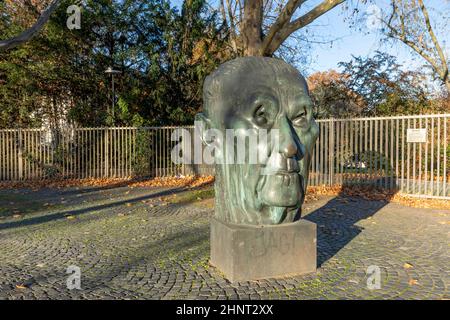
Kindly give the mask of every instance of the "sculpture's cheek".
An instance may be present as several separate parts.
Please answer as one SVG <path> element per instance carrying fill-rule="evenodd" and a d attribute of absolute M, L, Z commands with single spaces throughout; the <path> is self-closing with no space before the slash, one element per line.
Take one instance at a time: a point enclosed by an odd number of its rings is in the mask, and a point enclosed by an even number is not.
<path fill-rule="evenodd" d="M 319 134 L 319 127 L 315 121 L 314 122 L 314 118 L 308 130 L 304 131 L 304 130 L 297 129 L 295 130 L 299 139 L 300 143 L 304 146 L 306 153 L 311 153 Z"/>

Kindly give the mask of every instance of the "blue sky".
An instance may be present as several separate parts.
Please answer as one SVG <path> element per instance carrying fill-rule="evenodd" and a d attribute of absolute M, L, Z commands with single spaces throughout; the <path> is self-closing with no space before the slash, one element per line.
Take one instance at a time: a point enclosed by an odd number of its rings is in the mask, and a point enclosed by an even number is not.
<path fill-rule="evenodd" d="M 349 16 L 349 11 L 344 9 L 341 4 L 341 7 L 337 7 L 323 15 L 314 22 L 309 27 L 311 33 L 317 35 L 318 41 L 322 38 L 329 40 L 335 40 L 331 43 L 323 44 L 313 44 L 311 52 L 311 63 L 307 69 L 308 73 L 319 71 L 324 71 L 330 69 L 339 69 L 337 64 L 341 61 L 349 61 L 352 55 L 359 56 L 364 56 L 371 55 L 375 50 L 379 49 L 397 57 L 399 63 L 403 65 L 405 69 L 416 69 L 424 64 L 424 60 L 402 43 L 396 41 L 394 45 L 380 45 L 380 35 L 378 35 L 376 30 L 366 28 L 362 31 L 350 27 L 350 22 L 344 19 Z M 450 11 L 450 0 L 424 0 L 428 10 L 432 21 L 438 17 L 437 12 Z M 447 53 L 450 46 L 450 30 L 449 26 L 444 24 L 445 28 L 435 31 L 442 45 L 447 48 Z M 388 5 L 389 0 L 375 0 L 374 3 L 382 9 Z M 301 11 L 302 13 L 322 0 L 311 0 L 306 2 L 307 6 Z M 356 0 L 348 0 L 349 3 L 352 8 L 361 1 Z M 368 5 L 364 6 L 359 4 L 362 13 L 367 11 Z M 179 6 L 182 0 L 172 0 L 171 3 Z M 444 22 L 441 17 L 440 22 Z M 364 22 L 361 26 L 365 27 Z"/>
<path fill-rule="evenodd" d="M 350 27 L 350 23 L 343 20 L 349 13 L 341 8 L 337 7 L 316 20 L 315 25 L 320 25 L 319 27 L 311 26 L 311 29 L 321 33 L 332 39 L 338 39 L 331 45 L 317 45 L 312 49 L 313 61 L 310 71 L 321 71 L 329 69 L 338 69 L 337 64 L 341 61 L 349 61 L 352 55 L 359 56 L 364 56 L 371 55 L 375 50 L 379 49 L 397 57 L 398 61 L 406 68 L 412 69 L 420 67 L 425 62 L 418 55 L 401 42 L 395 42 L 391 45 L 385 44 L 381 45 L 379 41 L 381 37 L 378 31 L 367 28 L 362 32 Z M 446 0 L 424 0 L 432 20 L 438 17 L 436 11 L 444 9 L 450 9 L 450 1 Z M 435 30 L 442 46 L 450 47 L 450 31 L 447 24 L 446 30 Z M 382 8 L 389 3 L 387 0 L 375 1 Z M 367 6 L 360 10 L 365 13 Z"/>

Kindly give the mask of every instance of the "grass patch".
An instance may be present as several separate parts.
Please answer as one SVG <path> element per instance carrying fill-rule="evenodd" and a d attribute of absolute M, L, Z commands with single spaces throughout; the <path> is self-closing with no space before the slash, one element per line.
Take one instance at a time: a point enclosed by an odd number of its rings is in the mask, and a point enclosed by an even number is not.
<path fill-rule="evenodd" d="M 30 199 L 30 195 L 10 194 L 0 194 L 0 217 L 8 217 L 16 215 L 22 215 L 50 209 L 56 207 L 53 205 L 45 206 L 45 202 L 32 199 Z"/>
<path fill-rule="evenodd" d="M 209 187 L 204 189 L 191 191 L 184 192 L 173 197 L 168 201 L 171 203 L 178 204 L 187 203 L 191 203 L 208 199 L 210 199 L 214 198 L 215 194 L 214 189 L 213 187 Z"/>

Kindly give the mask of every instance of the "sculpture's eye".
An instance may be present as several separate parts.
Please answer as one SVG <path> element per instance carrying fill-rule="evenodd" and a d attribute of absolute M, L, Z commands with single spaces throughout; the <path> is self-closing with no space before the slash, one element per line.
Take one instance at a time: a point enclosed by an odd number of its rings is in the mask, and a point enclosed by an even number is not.
<path fill-rule="evenodd" d="M 302 108 L 300 113 L 297 114 L 292 120 L 292 122 L 294 126 L 306 128 L 308 125 L 307 113 L 306 108 Z"/>
<path fill-rule="evenodd" d="M 256 99 L 253 103 L 254 107 L 253 108 L 253 120 L 256 125 L 263 127 L 268 127 L 272 126 L 275 119 L 277 115 L 278 111 L 276 100 L 270 97 L 263 96 Z"/>
<path fill-rule="evenodd" d="M 263 105 L 259 105 L 256 110 L 254 116 L 255 121 L 257 125 L 263 126 L 267 125 L 268 121 L 267 116 L 268 118 L 268 116 Z"/>

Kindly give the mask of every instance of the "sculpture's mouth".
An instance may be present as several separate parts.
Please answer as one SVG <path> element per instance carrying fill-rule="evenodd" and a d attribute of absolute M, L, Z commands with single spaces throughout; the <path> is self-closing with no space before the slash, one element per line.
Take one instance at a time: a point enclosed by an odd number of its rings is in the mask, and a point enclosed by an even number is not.
<path fill-rule="evenodd" d="M 278 176 L 278 177 L 276 178 L 280 180 L 282 185 L 286 187 L 288 187 L 295 184 L 298 180 L 298 173 L 296 172 L 288 172 L 283 171 L 272 174 Z"/>
<path fill-rule="evenodd" d="M 267 206 L 280 207 L 299 207 L 301 203 L 304 192 L 303 187 L 303 180 L 301 176 L 298 172 L 278 171 L 271 174 L 262 175 L 257 186 L 257 193 L 261 203 Z"/>

